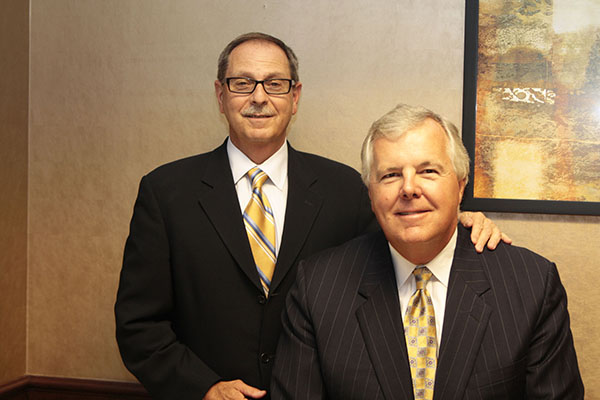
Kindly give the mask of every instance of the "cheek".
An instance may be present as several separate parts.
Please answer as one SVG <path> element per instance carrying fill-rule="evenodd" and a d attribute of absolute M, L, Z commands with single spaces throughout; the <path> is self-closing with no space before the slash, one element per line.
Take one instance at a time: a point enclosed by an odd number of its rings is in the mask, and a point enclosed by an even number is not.
<path fill-rule="evenodd" d="M 423 189 L 427 196 L 429 200 L 438 204 L 453 202 L 459 194 L 458 185 L 452 182 L 451 183 L 439 181 L 441 182 L 430 182 L 426 185 L 423 185 Z"/>
<path fill-rule="evenodd" d="M 239 113 L 245 106 L 246 101 L 242 98 L 238 97 L 232 97 L 228 98 L 224 97 L 223 105 L 227 112 L 231 113 L 229 114 Z"/>
<path fill-rule="evenodd" d="M 373 211 L 381 213 L 388 211 L 392 207 L 396 200 L 396 196 L 393 195 L 394 191 L 387 187 L 381 187 L 371 193 L 371 200 Z"/>
<path fill-rule="evenodd" d="M 280 118 L 284 117 L 287 118 L 291 118 L 292 115 L 295 114 L 295 108 L 293 104 L 289 103 L 274 102 L 271 104 L 273 104 L 272 108 L 274 108 L 278 113 Z"/>

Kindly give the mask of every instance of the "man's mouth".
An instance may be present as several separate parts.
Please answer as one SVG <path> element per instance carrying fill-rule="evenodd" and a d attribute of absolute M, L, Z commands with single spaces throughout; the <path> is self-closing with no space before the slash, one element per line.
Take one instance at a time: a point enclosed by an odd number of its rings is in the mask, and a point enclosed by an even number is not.
<path fill-rule="evenodd" d="M 272 115 L 260 114 L 247 114 L 242 116 L 250 118 L 268 118 L 272 117 Z"/>
<path fill-rule="evenodd" d="M 421 210 L 419 211 L 410 211 L 398 212 L 397 214 L 404 216 L 413 215 L 421 214 L 427 212 L 426 210 Z"/>

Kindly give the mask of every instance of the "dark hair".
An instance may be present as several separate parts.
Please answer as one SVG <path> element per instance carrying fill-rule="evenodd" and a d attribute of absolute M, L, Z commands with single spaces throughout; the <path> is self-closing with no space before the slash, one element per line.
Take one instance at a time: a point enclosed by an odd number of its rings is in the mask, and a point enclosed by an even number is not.
<path fill-rule="evenodd" d="M 273 43 L 283 50 L 288 60 L 290 69 L 291 79 L 297 82 L 299 81 L 298 70 L 298 60 L 292 49 L 287 46 L 282 40 L 267 34 L 258 32 L 249 32 L 241 35 L 232 40 L 224 49 L 219 56 L 218 62 L 217 79 L 222 82 L 225 78 L 225 74 L 228 67 L 229 57 L 231 53 L 235 48 L 243 43 L 250 41 L 264 41 Z"/>

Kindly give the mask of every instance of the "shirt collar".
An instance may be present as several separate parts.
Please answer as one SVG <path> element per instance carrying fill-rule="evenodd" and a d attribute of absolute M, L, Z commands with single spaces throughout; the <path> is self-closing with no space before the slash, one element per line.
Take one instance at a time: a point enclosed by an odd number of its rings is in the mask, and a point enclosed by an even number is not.
<path fill-rule="evenodd" d="M 448 286 L 450 273 L 457 241 L 457 229 L 455 229 L 454 233 L 448 243 L 440 253 L 426 265 L 438 281 L 443 284 L 447 289 Z M 398 289 L 405 284 L 410 277 L 416 265 L 408 261 L 388 242 L 395 271 Z"/>
<path fill-rule="evenodd" d="M 246 175 L 251 168 L 258 166 L 261 170 L 267 174 L 270 180 L 279 190 L 283 190 L 287 176 L 288 156 L 288 150 L 287 141 L 270 157 L 262 163 L 257 165 L 252 161 L 240 150 L 235 146 L 228 137 L 227 144 L 227 150 L 230 166 L 235 184 Z"/>

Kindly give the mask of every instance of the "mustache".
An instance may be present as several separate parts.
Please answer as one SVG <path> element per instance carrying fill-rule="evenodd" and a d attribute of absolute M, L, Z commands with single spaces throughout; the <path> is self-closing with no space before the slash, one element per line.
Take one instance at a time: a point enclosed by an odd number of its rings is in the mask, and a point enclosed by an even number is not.
<path fill-rule="evenodd" d="M 247 117 L 271 117 L 275 115 L 274 111 L 270 109 L 267 105 L 260 105 L 252 104 L 246 108 L 241 111 L 242 116 Z"/>

